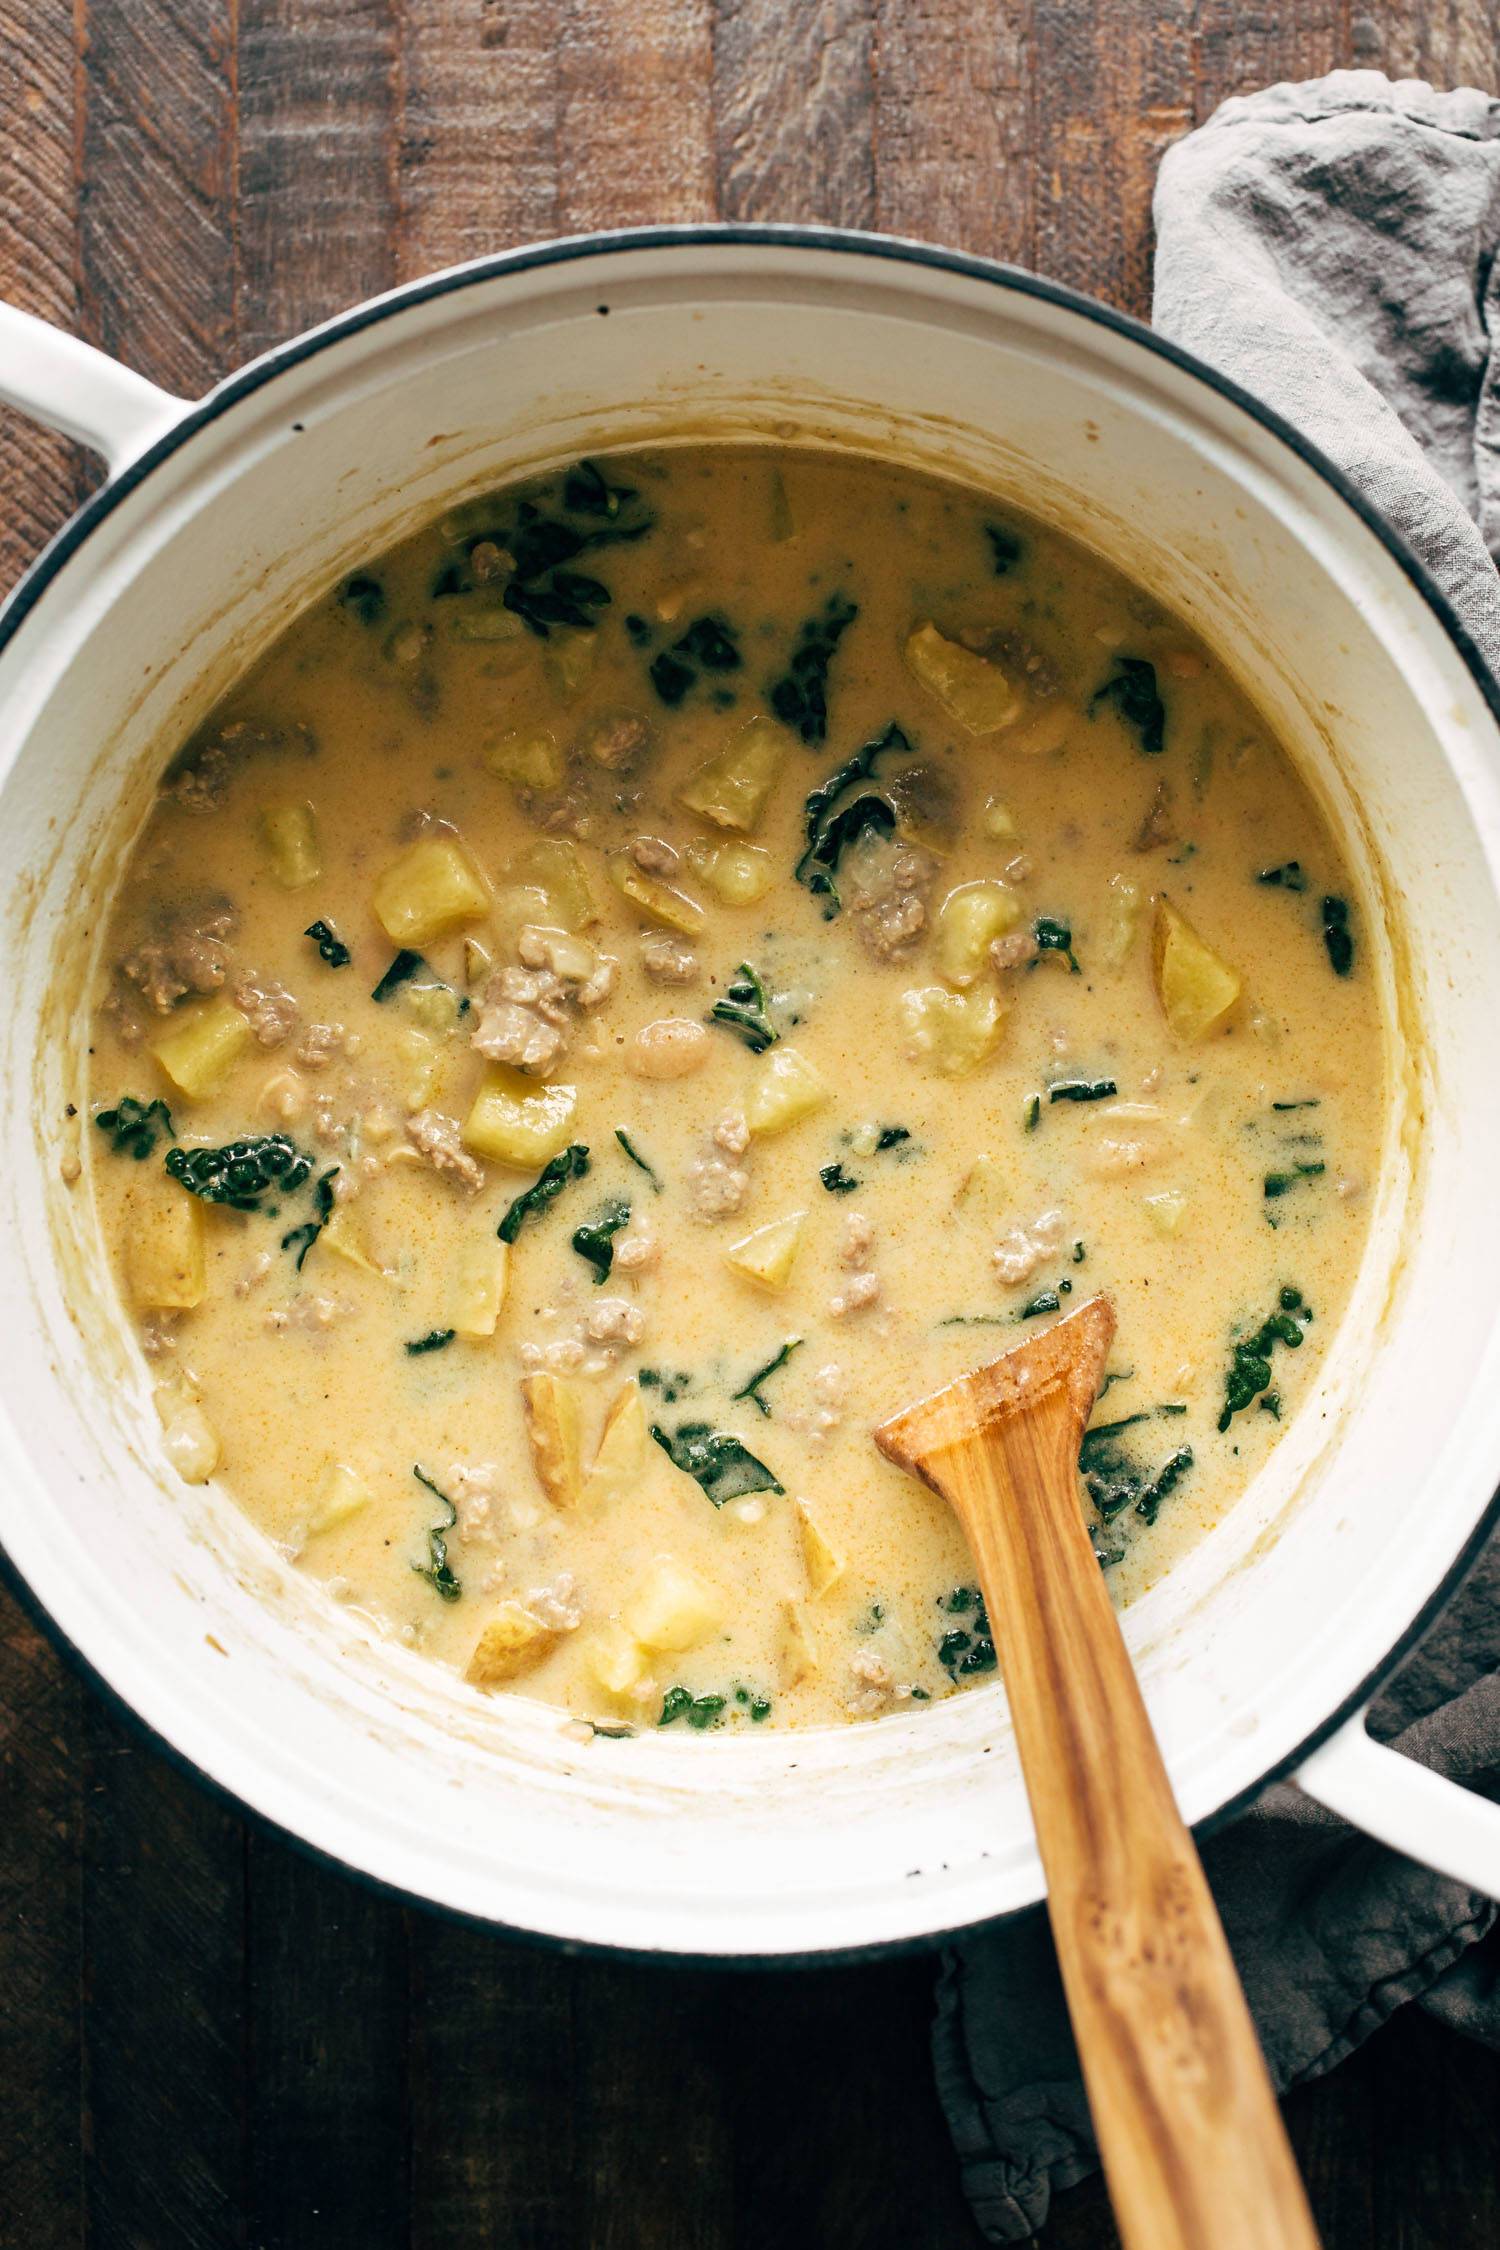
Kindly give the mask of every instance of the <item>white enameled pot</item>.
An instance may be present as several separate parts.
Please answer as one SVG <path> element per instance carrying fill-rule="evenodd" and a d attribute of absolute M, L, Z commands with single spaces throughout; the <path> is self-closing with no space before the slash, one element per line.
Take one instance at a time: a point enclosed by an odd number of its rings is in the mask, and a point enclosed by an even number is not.
<path fill-rule="evenodd" d="M 121 1331 L 85 1181 L 68 1188 L 61 1161 L 80 1141 L 86 991 L 105 900 L 165 755 L 300 603 L 459 496 L 589 451 L 687 438 L 789 438 L 880 454 L 966 478 L 1070 528 L 1185 615 L 1224 655 L 1299 757 L 1348 843 L 1391 1040 L 1395 1097 L 1368 1254 L 1335 1351 L 1265 1471 L 1222 1525 L 1128 1613 L 1125 1626 L 1186 1818 L 1205 1822 L 1280 1774 L 1416 1858 L 1500 1894 L 1500 1811 L 1370 1741 L 1359 1711 L 1486 1531 L 1500 1458 L 1500 702 L 1421 569 L 1324 461 L 1231 386 L 1110 311 L 1021 274 L 892 240 L 804 230 L 684 229 L 560 243 L 459 269 L 357 308 L 186 404 L 20 313 L 0 310 L 0 395 L 101 451 L 110 479 L 37 562 L 0 620 L 0 1308 L 0 1537 L 16 1579 L 93 1673 L 191 1765 L 299 1840 L 389 1886 L 476 1917 L 569 1942 L 713 1957 L 794 1957 L 918 1940 L 1025 1906 L 1043 1886 L 1000 1686 L 871 1725 L 794 1736 L 574 1741 L 556 1713 L 514 1697 L 483 1698 L 365 1629 L 275 1555 L 221 1491 L 182 1487 L 163 1467 L 144 1367 Z"/>

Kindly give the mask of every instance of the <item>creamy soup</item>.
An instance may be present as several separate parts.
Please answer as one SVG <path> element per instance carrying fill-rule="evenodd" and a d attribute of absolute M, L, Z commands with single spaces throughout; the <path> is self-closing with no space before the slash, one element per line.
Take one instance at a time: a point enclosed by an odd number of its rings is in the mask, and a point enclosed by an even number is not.
<path fill-rule="evenodd" d="M 872 1424 L 1102 1289 L 1115 1299 L 1119 1334 L 1080 1473 L 1098 1561 L 1122 1602 L 1149 1586 L 1245 1489 L 1312 1385 L 1359 1261 L 1382 1127 L 1386 1071 L 1374 982 L 1340 847 L 1283 751 L 1208 649 L 1142 592 L 1053 530 L 969 491 L 862 461 L 750 447 L 612 458 L 471 502 L 348 578 L 293 624 L 171 763 L 114 905 L 93 1050 L 89 1160 L 103 1222 L 157 1387 L 167 1456 L 190 1485 L 218 1475 L 276 1546 L 376 1625 L 485 1688 L 515 1687 L 601 1725 L 712 1731 L 862 1718 L 946 1696 L 994 1669 L 995 1651 L 962 1538 L 939 1500 L 876 1455 Z"/>

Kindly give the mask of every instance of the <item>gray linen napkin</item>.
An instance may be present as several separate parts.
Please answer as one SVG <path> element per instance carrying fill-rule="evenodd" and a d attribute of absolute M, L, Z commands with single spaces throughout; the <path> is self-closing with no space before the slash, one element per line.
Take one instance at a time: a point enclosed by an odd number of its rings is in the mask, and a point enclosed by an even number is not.
<path fill-rule="evenodd" d="M 1233 99 L 1164 158 L 1156 193 L 1156 325 L 1279 410 L 1349 474 L 1428 562 L 1478 649 L 1500 669 L 1500 419 L 1489 344 L 1500 297 L 1500 104 L 1469 88 L 1448 94 L 1365 71 Z M 1494 1904 L 1377 1846 L 1282 1784 L 1205 1845 L 1205 1861 L 1278 2087 L 1323 2075 L 1409 1999 L 1469 2034 L 1500 2048 L 1500 1934 Z M 950 1951 L 940 1977 L 934 2051 L 938 2082 L 980 2228 L 997 2243 L 1025 2238 L 1044 2222 L 1051 2195 L 1095 2169 L 1097 2158 L 1045 1917 L 1040 1908 Z M 1500 1786 L 1500 1541 L 1494 1542 L 1374 1710 L 1373 1730 L 1416 1758 L 1495 1795 Z"/>

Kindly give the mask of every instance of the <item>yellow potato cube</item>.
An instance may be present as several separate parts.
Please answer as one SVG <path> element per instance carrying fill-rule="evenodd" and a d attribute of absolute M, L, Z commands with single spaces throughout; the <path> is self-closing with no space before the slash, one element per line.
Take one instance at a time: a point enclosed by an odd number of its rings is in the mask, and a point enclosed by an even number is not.
<path fill-rule="evenodd" d="M 1123 966 L 1135 943 L 1142 901 L 1141 889 L 1138 883 L 1122 874 L 1116 874 L 1109 879 L 1105 913 L 1098 935 L 1090 952 L 1104 967 L 1116 972 Z"/>
<path fill-rule="evenodd" d="M 554 630 L 545 644 L 542 661 L 548 684 L 556 698 L 565 703 L 571 703 L 581 694 L 592 678 L 599 639 L 595 632 Z"/>
<path fill-rule="evenodd" d="M 493 1065 L 486 1073 L 462 1129 L 463 1142 L 475 1153 L 521 1171 L 541 1166 L 567 1144 L 577 1101 L 576 1088 L 560 1084 L 540 1084 L 505 1065 Z"/>
<path fill-rule="evenodd" d="M 194 1485 L 207 1483 L 219 1463 L 221 1451 L 218 1434 L 199 1405 L 189 1400 L 164 1417 L 163 1449 L 170 1464 L 184 1482 Z"/>
<path fill-rule="evenodd" d="M 607 864 L 610 878 L 618 891 L 647 918 L 686 936 L 695 937 L 702 931 L 706 919 L 704 910 L 698 902 L 659 879 L 646 875 L 623 853 L 611 857 Z"/>
<path fill-rule="evenodd" d="M 775 880 L 776 866 L 771 854 L 759 847 L 739 842 L 723 842 L 711 845 L 696 843 L 689 848 L 688 858 L 695 871 L 710 890 L 724 905 L 735 907 L 755 903 L 767 893 Z"/>
<path fill-rule="evenodd" d="M 981 818 L 981 825 L 985 836 L 996 841 L 1015 841 L 1019 833 L 1015 816 L 1008 804 L 993 795 L 986 799 Z"/>
<path fill-rule="evenodd" d="M 846 1557 L 835 1548 L 821 1529 L 806 1503 L 799 1499 L 795 1503 L 799 1524 L 803 1557 L 810 1591 L 814 1598 L 820 1597 L 843 1576 L 846 1566 Z"/>
<path fill-rule="evenodd" d="M 1000 998 L 994 990 L 977 985 L 965 993 L 934 986 L 907 990 L 900 1002 L 909 1055 L 943 1076 L 963 1076 L 978 1068 L 996 1048 L 1003 1028 L 1004 1012 Z"/>
<path fill-rule="evenodd" d="M 580 1390 L 575 1382 L 543 1371 L 523 1377 L 520 1384 L 528 1438 L 537 1479 L 549 1500 L 558 1507 L 571 1508 L 581 1498 L 582 1484 Z"/>
<path fill-rule="evenodd" d="M 716 1595 L 688 1569 L 666 1554 L 657 1558 L 622 1610 L 624 1627 L 650 1650 L 679 1653 L 700 1643 L 722 1628 L 722 1614 Z"/>
<path fill-rule="evenodd" d="M 680 804 L 718 827 L 748 833 L 758 826 L 787 756 L 789 745 L 785 731 L 763 717 L 757 717 L 722 751 L 707 760 L 691 774 L 677 793 Z"/>
<path fill-rule="evenodd" d="M 381 1279 L 391 1278 L 370 1256 L 362 1235 L 354 1207 L 346 1203 L 336 1203 L 331 1215 L 324 1223 L 312 1249 L 325 1249 L 359 1270 Z"/>
<path fill-rule="evenodd" d="M 954 1199 L 955 1207 L 982 1222 L 993 1220 L 1012 1207 L 1015 1194 L 1015 1180 L 990 1152 L 982 1151 L 977 1154 L 959 1186 Z"/>
<path fill-rule="evenodd" d="M 481 1634 L 469 1659 L 465 1676 L 471 1683 L 485 1687 L 497 1685 L 535 1667 L 550 1651 L 557 1637 L 556 1632 L 514 1598 L 503 1601 Z"/>
<path fill-rule="evenodd" d="M 798 1211 L 761 1227 L 732 1245 L 724 1253 L 725 1261 L 731 1268 L 769 1290 L 781 1290 L 788 1281 L 798 1252 L 807 1216 L 806 1211 Z"/>
<path fill-rule="evenodd" d="M 465 1244 L 456 1261 L 453 1298 L 449 1317 L 456 1334 L 468 1340 L 493 1337 L 505 1296 L 510 1253 L 508 1245 L 488 1233 Z"/>
<path fill-rule="evenodd" d="M 546 729 L 515 730 L 511 729 L 493 738 L 482 749 L 482 762 L 490 772 L 518 787 L 544 791 L 559 788 L 567 768 L 565 756 L 554 735 Z"/>
<path fill-rule="evenodd" d="M 829 1089 L 815 1068 L 795 1049 L 779 1043 L 757 1060 L 746 1103 L 746 1120 L 752 1134 L 766 1136 L 781 1133 L 822 1106 L 829 1098 Z"/>
<path fill-rule="evenodd" d="M 590 1634 L 581 1651 L 585 1665 L 600 1688 L 609 1696 L 624 1697 L 644 1679 L 647 1665 L 646 1650 L 617 1620 L 607 1620 Z"/>
<path fill-rule="evenodd" d="M 174 1087 L 189 1100 L 200 1100 L 214 1090 L 253 1043 L 252 1025 L 226 996 L 213 999 L 154 1043 L 150 1051 Z"/>
<path fill-rule="evenodd" d="M 576 934 L 598 920 L 598 906 L 583 855 L 577 846 L 564 839 L 542 838 L 509 861 L 505 871 L 506 882 L 539 896 L 539 905 L 532 901 L 522 920 Z"/>
<path fill-rule="evenodd" d="M 999 879 L 981 879 L 955 887 L 943 900 L 936 917 L 935 958 L 940 976 L 959 989 L 972 985 L 988 965 L 989 948 L 995 939 L 1013 930 L 1021 918 L 1021 905 L 1009 887 Z"/>
<path fill-rule="evenodd" d="M 818 1667 L 818 1653 L 805 1603 L 789 1599 L 782 1602 L 782 1631 L 778 1679 L 783 1687 L 795 1686 Z"/>
<path fill-rule="evenodd" d="M 1167 1238 L 1175 1237 L 1180 1231 L 1188 1210 L 1188 1198 L 1182 1191 L 1165 1190 L 1143 1198 L 1143 1205 L 1148 1219 L 1156 1232 Z"/>
<path fill-rule="evenodd" d="M 648 1433 L 643 1400 L 635 1380 L 624 1383 L 610 1404 L 592 1465 L 584 1487 L 584 1499 L 597 1506 L 617 1499 L 639 1482 L 646 1460 Z"/>
<path fill-rule="evenodd" d="M 1012 725 L 1023 710 L 1023 698 L 999 664 L 942 635 L 930 621 L 915 628 L 905 643 L 904 656 L 911 674 L 934 696 L 953 719 L 973 735 L 982 736 Z"/>
<path fill-rule="evenodd" d="M 131 1300 L 139 1308 L 149 1310 L 188 1310 L 203 1300 L 206 1283 L 203 1204 L 163 1172 L 141 1166 L 134 1169 L 122 1192 L 126 1284 Z"/>
<path fill-rule="evenodd" d="M 423 836 L 381 872 L 375 882 L 372 901 L 377 918 L 394 944 L 417 949 L 445 931 L 486 915 L 490 896 L 476 867 L 457 838 L 438 832 Z"/>
<path fill-rule="evenodd" d="M 370 1504 L 373 1494 L 364 1479 L 347 1463 L 334 1461 L 328 1464 L 317 1488 L 307 1526 L 308 1537 L 317 1536 L 341 1525 Z"/>
<path fill-rule="evenodd" d="M 301 888 L 318 879 L 323 871 L 312 808 L 304 802 L 265 807 L 261 814 L 261 826 L 273 872 L 279 884 L 289 890 Z"/>
<path fill-rule="evenodd" d="M 1152 955 L 1156 989 L 1166 1020 L 1177 1038 L 1192 1042 L 1204 1037 L 1222 1023 L 1239 998 L 1243 983 L 1238 974 L 1193 928 L 1164 896 L 1157 901 L 1153 932 Z"/>

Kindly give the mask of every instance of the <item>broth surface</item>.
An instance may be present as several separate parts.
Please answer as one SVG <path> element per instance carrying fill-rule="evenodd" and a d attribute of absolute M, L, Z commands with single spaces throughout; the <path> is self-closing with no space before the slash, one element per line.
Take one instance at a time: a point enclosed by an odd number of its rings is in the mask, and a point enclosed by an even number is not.
<path fill-rule="evenodd" d="M 266 1534 L 376 1623 L 438 1660 L 610 1725 L 781 1726 L 872 1716 L 982 1678 L 995 1661 L 963 1541 L 938 1500 L 875 1454 L 872 1424 L 1101 1288 L 1115 1299 L 1119 1335 L 1082 1466 L 1096 1548 L 1118 1599 L 1137 1596 L 1236 1499 L 1310 1389 L 1360 1259 L 1385 1114 L 1385 1061 L 1374 984 L 1341 852 L 1289 760 L 1205 646 L 1135 587 L 1055 532 L 965 490 L 861 461 L 749 447 L 613 458 L 467 505 L 353 576 L 294 622 L 173 762 L 114 905 L 93 1046 L 89 1161 L 107 1239 L 157 1382 L 167 1452 L 190 1483 L 218 1474 Z"/>

